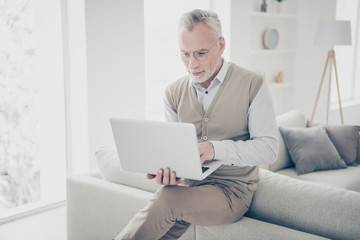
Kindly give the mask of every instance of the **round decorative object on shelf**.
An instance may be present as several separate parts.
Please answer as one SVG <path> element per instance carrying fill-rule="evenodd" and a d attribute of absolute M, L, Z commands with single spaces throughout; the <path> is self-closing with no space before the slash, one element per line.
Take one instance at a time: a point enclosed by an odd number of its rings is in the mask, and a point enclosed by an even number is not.
<path fill-rule="evenodd" d="M 270 28 L 265 31 L 263 38 L 264 47 L 267 49 L 274 49 L 277 45 L 279 41 L 279 34 L 277 30 L 273 28 Z"/>

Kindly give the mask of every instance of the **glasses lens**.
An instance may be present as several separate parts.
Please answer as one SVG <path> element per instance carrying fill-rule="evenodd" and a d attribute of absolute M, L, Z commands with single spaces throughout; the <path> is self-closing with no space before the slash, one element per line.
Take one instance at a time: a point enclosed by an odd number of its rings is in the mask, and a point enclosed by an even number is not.
<path fill-rule="evenodd" d="M 194 57 L 199 61 L 205 61 L 207 58 L 208 53 L 204 51 L 198 51 L 194 52 Z"/>

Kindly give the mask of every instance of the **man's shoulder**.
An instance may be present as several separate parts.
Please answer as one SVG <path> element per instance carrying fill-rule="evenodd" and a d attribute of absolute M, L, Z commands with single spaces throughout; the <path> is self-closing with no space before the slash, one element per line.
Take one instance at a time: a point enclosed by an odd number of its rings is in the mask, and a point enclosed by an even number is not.
<path fill-rule="evenodd" d="M 262 79 L 262 77 L 259 73 L 252 71 L 252 70 L 241 67 L 234 63 L 230 63 L 229 68 L 229 70 L 233 72 L 234 74 L 249 77 L 252 79 L 258 79 L 258 80 Z"/>
<path fill-rule="evenodd" d="M 167 91 L 171 91 L 177 89 L 183 89 L 185 87 L 189 87 L 190 82 L 189 81 L 189 76 L 187 75 L 184 76 L 171 83 L 167 86 Z"/>
<path fill-rule="evenodd" d="M 230 63 L 229 70 L 229 78 L 231 78 L 234 80 L 236 80 L 243 83 L 247 83 L 251 85 L 255 84 L 258 85 L 262 85 L 262 84 L 264 81 L 263 77 L 260 74 L 253 71 L 239 66 L 233 63 Z"/>

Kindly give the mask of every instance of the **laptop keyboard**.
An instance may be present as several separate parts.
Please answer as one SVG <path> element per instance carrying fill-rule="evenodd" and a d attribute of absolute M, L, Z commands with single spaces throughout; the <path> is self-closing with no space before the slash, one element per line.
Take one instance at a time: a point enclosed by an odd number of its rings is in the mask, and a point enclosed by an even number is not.
<path fill-rule="evenodd" d="M 202 173 L 203 173 L 209 169 L 209 167 L 202 167 Z"/>

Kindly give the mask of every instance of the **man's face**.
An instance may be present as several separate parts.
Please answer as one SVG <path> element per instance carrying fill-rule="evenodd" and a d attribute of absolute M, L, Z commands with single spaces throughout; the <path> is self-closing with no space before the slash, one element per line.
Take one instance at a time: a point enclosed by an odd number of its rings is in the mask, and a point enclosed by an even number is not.
<path fill-rule="evenodd" d="M 183 30 L 180 34 L 180 49 L 182 53 L 182 57 L 184 64 L 188 71 L 192 80 L 196 82 L 201 83 L 207 81 L 212 81 L 221 66 L 221 56 L 224 50 L 225 46 L 225 42 L 223 38 L 218 39 L 215 35 L 207 25 L 201 22 L 195 24 L 192 31 Z M 200 61 L 202 57 L 198 57 L 202 55 L 203 54 L 207 55 L 206 60 Z M 195 59 L 197 55 L 198 59 Z"/>

